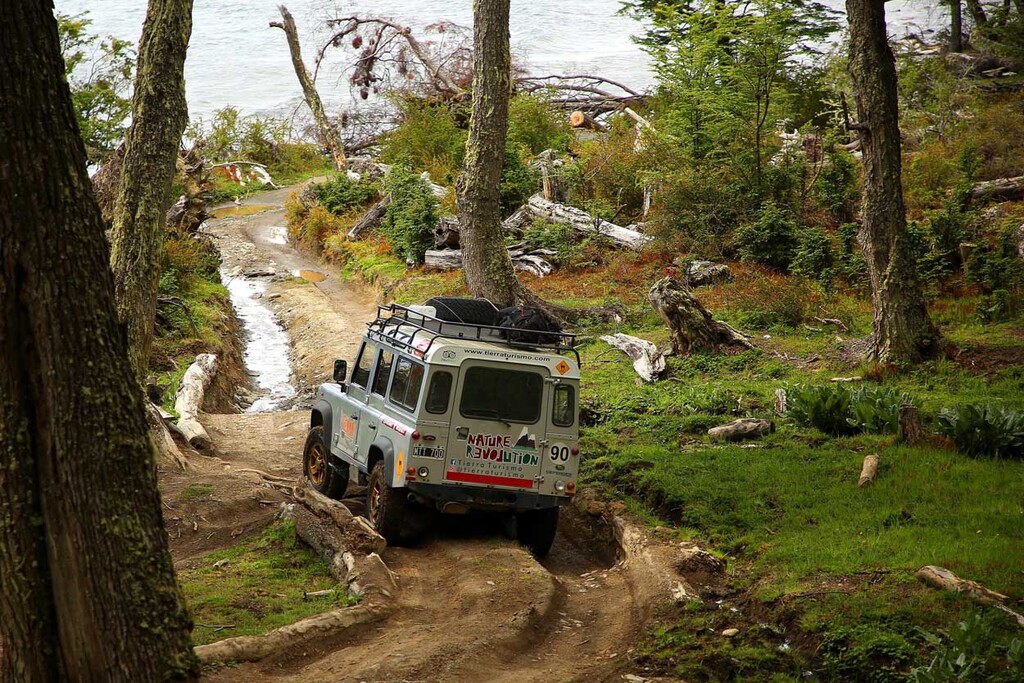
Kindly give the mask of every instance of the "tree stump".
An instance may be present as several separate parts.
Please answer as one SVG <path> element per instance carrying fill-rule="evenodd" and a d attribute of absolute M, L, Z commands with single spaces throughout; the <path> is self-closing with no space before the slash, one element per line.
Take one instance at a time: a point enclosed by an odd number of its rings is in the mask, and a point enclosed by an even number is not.
<path fill-rule="evenodd" d="M 917 407 L 911 404 L 904 404 L 900 406 L 898 420 L 898 438 L 900 442 L 913 446 L 921 442 L 922 435 L 922 425 L 920 411 Z"/>
<path fill-rule="evenodd" d="M 724 322 L 714 320 L 711 314 L 686 288 L 683 284 L 673 278 L 665 278 L 654 284 L 649 293 L 649 298 L 654 308 L 660 315 L 671 332 L 673 351 L 678 355 L 690 354 L 695 351 L 718 351 L 722 345 L 737 345 L 746 348 L 753 348 L 745 336 Z"/>

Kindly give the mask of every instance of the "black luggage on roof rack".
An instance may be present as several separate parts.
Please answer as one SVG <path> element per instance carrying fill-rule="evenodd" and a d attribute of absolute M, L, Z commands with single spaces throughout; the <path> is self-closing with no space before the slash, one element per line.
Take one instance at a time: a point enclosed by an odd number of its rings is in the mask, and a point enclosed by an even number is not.
<path fill-rule="evenodd" d="M 490 300 L 479 298 L 445 297 L 434 297 L 425 302 L 425 306 L 435 307 L 437 320 L 457 322 L 468 324 L 481 325 L 495 325 L 497 321 L 498 310 Z"/>

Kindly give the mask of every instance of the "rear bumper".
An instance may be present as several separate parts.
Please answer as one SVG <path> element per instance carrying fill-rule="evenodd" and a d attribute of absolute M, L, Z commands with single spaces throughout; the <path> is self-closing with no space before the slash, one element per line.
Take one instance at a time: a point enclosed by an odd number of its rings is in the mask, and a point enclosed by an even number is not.
<path fill-rule="evenodd" d="M 405 487 L 416 496 L 433 502 L 449 502 L 460 503 L 474 509 L 489 510 L 507 510 L 520 511 L 551 508 L 567 504 L 571 501 L 570 497 L 548 495 L 532 492 L 501 489 L 415 482 L 408 482 Z"/>

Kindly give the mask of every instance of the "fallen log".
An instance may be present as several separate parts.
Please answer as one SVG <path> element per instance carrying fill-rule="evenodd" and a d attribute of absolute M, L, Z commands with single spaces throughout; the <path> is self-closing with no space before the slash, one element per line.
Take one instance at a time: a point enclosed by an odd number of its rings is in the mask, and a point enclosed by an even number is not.
<path fill-rule="evenodd" d="M 147 419 L 150 425 L 150 432 L 157 455 L 174 463 L 183 471 L 188 471 L 189 463 L 175 442 L 163 420 L 160 408 L 148 400 L 146 404 Z"/>
<path fill-rule="evenodd" d="M 200 354 L 186 372 L 181 381 L 176 395 L 174 407 L 179 416 L 177 426 L 191 446 L 199 450 L 209 450 L 212 446 L 212 440 L 198 419 L 205 393 L 215 375 L 217 366 L 217 357 L 213 354 Z"/>
<path fill-rule="evenodd" d="M 858 481 L 858 487 L 864 487 L 873 483 L 877 474 L 879 462 L 879 456 L 876 454 L 870 454 L 864 458 L 860 475 Z"/>
<path fill-rule="evenodd" d="M 673 278 L 668 277 L 656 282 L 649 292 L 649 299 L 671 332 L 674 354 L 681 355 L 703 350 L 716 351 L 723 345 L 737 345 L 746 348 L 754 348 L 745 335 L 724 322 L 714 320 L 710 312 L 679 282 Z"/>
<path fill-rule="evenodd" d="M 1003 603 L 1007 600 L 1007 596 L 993 591 L 974 581 L 960 578 L 948 569 L 937 566 L 930 565 L 921 568 L 915 573 L 915 577 L 920 581 L 933 588 L 959 593 L 965 596 L 973 602 L 982 606 L 992 606 L 997 608 L 1013 617 L 1019 626 L 1024 627 L 1024 616 L 1007 607 Z"/>
<path fill-rule="evenodd" d="M 571 112 L 569 119 L 570 126 L 573 128 L 583 128 L 600 132 L 606 132 L 609 128 L 598 121 L 588 114 L 579 110 Z"/>
<path fill-rule="evenodd" d="M 366 554 L 371 553 L 382 553 L 386 547 L 386 541 L 364 517 L 356 516 L 343 504 L 327 497 L 310 488 L 303 481 L 294 488 L 293 497 L 321 518 L 330 520 L 340 531 L 344 540 L 344 545 L 349 552 L 356 551 Z"/>
<path fill-rule="evenodd" d="M 361 239 L 364 234 L 379 227 L 385 215 L 387 208 L 391 201 L 391 195 L 389 194 L 371 206 L 363 216 L 353 226 L 347 234 L 347 239 L 350 241 Z"/>
<path fill-rule="evenodd" d="M 435 249 L 460 249 L 460 230 L 457 218 L 445 216 L 439 219 L 438 223 L 433 232 L 435 243 Z"/>
<path fill-rule="evenodd" d="M 731 442 L 760 437 L 773 432 L 775 428 L 774 423 L 768 420 L 751 418 L 740 418 L 730 423 L 712 428 L 707 431 L 709 439 L 712 443 L 723 441 Z"/>
<path fill-rule="evenodd" d="M 526 251 L 522 250 L 517 251 L 510 248 L 509 254 L 515 269 L 524 272 L 528 272 L 540 278 L 550 274 L 555 270 L 554 266 L 543 257 L 555 254 L 550 250 L 539 249 Z M 454 270 L 462 267 L 462 251 L 455 249 L 437 249 L 426 251 L 424 257 L 424 266 L 441 270 Z"/>
<path fill-rule="evenodd" d="M 971 200 L 980 202 L 991 201 L 1012 201 L 1024 198 L 1024 176 L 1013 177 L 979 182 L 973 185 L 971 192 Z"/>
<path fill-rule="evenodd" d="M 580 232 L 600 234 L 619 244 L 634 250 L 640 250 L 654 238 L 650 236 L 594 217 L 582 210 L 574 207 L 549 201 L 539 194 L 531 197 L 525 206 L 533 216 L 556 223 L 569 225 Z"/>
<path fill-rule="evenodd" d="M 665 358 L 654 343 L 637 337 L 621 333 L 599 337 L 600 339 L 620 350 L 633 360 L 633 367 L 641 378 L 648 382 L 654 382 L 662 376 L 667 368 Z"/>

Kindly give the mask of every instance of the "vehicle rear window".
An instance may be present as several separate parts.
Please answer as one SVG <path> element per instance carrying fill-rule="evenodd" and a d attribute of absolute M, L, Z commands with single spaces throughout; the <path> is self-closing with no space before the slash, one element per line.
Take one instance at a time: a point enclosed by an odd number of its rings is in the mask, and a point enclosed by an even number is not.
<path fill-rule="evenodd" d="M 391 402 L 402 407 L 411 412 L 415 410 L 418 400 L 424 376 L 424 369 L 422 365 L 407 358 L 399 358 L 395 370 L 391 385 L 389 397 Z"/>
<path fill-rule="evenodd" d="M 575 392 L 573 387 L 565 384 L 556 385 L 554 392 L 552 422 L 555 426 L 564 427 L 569 427 L 573 425 L 575 421 Z"/>
<path fill-rule="evenodd" d="M 374 346 L 364 343 L 361 350 L 356 366 L 353 370 L 351 384 L 366 388 L 368 383 L 373 361 L 375 348 Z"/>
<path fill-rule="evenodd" d="M 434 372 L 431 380 L 426 401 L 426 409 L 429 413 L 436 414 L 445 414 L 448 410 L 453 379 L 451 372 L 445 371 Z"/>
<path fill-rule="evenodd" d="M 391 351 L 382 350 L 379 356 L 373 382 L 372 393 L 384 396 L 387 388 L 394 356 Z"/>
<path fill-rule="evenodd" d="M 460 405 L 461 414 L 465 417 L 474 417 L 488 419 L 502 419 L 507 421 L 531 424 L 538 420 L 542 401 L 543 379 L 540 373 L 488 367 L 471 367 L 466 371 Z"/>

